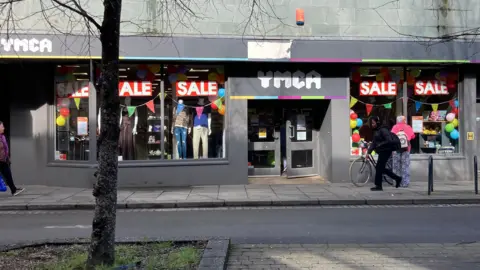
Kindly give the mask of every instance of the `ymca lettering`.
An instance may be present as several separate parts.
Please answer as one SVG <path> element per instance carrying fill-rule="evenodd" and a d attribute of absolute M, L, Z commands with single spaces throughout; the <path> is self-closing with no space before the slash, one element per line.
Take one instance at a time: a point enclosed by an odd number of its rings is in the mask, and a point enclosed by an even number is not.
<path fill-rule="evenodd" d="M 7 39 L 1 38 L 0 42 L 5 52 L 9 52 L 13 49 L 14 52 L 34 52 L 32 53 L 41 52 L 41 53 L 45 52 L 52 53 L 52 42 L 48 39 L 43 39 L 39 40 L 34 38 L 30 39 L 17 39 L 19 38 L 11 39 Z"/>
<path fill-rule="evenodd" d="M 311 71 L 306 74 L 300 71 L 297 71 L 292 74 L 291 72 L 280 72 L 278 71 L 274 72 L 270 71 L 266 72 L 259 71 L 257 76 L 260 81 L 263 88 L 268 88 L 272 86 L 271 82 L 273 79 L 273 87 L 277 88 L 291 88 L 292 86 L 298 89 L 306 88 L 307 89 L 311 89 L 312 87 L 316 89 L 321 89 L 321 75 L 315 71 Z"/>

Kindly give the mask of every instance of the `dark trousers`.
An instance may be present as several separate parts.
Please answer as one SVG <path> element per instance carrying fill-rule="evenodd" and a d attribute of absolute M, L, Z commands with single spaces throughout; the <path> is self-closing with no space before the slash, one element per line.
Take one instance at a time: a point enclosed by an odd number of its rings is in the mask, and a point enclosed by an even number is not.
<path fill-rule="evenodd" d="M 384 173 L 390 177 L 396 181 L 401 181 L 401 177 L 395 174 L 390 170 L 386 168 L 387 163 L 392 153 L 393 152 L 386 151 L 388 152 L 384 152 L 378 153 L 378 158 L 376 166 L 375 182 L 375 186 L 380 187 L 382 187 L 383 177 Z"/>
<path fill-rule="evenodd" d="M 17 189 L 14 183 L 11 171 L 10 166 L 9 164 L 4 162 L 0 162 L 0 173 L 2 176 L 4 180 L 10 189 L 13 195 L 17 190 Z"/>

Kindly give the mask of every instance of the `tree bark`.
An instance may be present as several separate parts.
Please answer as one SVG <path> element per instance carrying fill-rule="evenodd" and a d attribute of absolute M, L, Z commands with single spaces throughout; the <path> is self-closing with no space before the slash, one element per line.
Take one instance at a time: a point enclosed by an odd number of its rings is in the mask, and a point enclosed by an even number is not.
<path fill-rule="evenodd" d="M 99 265 L 113 265 L 115 258 L 115 237 L 117 194 L 118 150 L 118 142 L 120 130 L 119 126 L 120 102 L 118 93 L 119 75 L 119 45 L 120 31 L 121 9 L 122 0 L 104 0 L 104 15 L 102 25 L 100 31 L 100 40 L 102 45 L 101 76 L 100 74 L 99 84 L 101 104 L 101 129 L 97 144 L 98 148 L 98 166 L 97 181 L 94 187 L 93 194 L 96 200 L 95 210 L 93 219 L 91 240 L 87 262 L 87 269 L 93 269 Z"/>

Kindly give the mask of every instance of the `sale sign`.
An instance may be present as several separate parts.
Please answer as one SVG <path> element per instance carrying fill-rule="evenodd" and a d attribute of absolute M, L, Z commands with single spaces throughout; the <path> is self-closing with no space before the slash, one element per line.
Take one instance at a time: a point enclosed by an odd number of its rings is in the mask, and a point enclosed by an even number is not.
<path fill-rule="evenodd" d="M 427 81 L 418 81 L 415 83 L 414 90 L 415 95 L 449 95 L 447 83 L 442 81 L 433 80 L 429 80 Z"/>
<path fill-rule="evenodd" d="M 148 81 L 121 81 L 119 84 L 119 96 L 124 97 L 143 97 L 152 96 L 152 83 Z"/>
<path fill-rule="evenodd" d="M 204 82 L 206 81 L 177 81 L 176 84 L 176 94 L 178 97 L 189 96 L 216 96 L 218 91 L 218 83 L 211 81 Z"/>
<path fill-rule="evenodd" d="M 362 96 L 396 96 L 397 94 L 397 83 L 393 82 L 379 82 L 373 81 L 371 82 L 365 81 L 361 83 L 360 84 L 359 95 Z"/>

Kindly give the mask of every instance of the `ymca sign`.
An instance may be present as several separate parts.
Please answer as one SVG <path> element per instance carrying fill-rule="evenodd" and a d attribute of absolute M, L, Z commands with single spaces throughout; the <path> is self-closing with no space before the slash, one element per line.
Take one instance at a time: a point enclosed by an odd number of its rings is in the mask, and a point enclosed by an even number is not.
<path fill-rule="evenodd" d="M 1 48 L 6 52 L 14 52 L 18 53 L 23 52 L 42 53 L 46 52 L 51 53 L 53 49 L 52 41 L 45 38 L 40 40 L 35 38 L 27 39 L 11 38 L 7 39 L 3 38 L 0 40 Z"/>
<path fill-rule="evenodd" d="M 307 89 L 321 89 L 322 80 L 320 75 L 317 71 L 312 71 L 305 73 L 301 71 L 297 71 L 292 73 L 288 71 L 284 72 L 276 71 L 274 72 L 270 71 L 264 72 L 258 70 L 257 77 L 260 82 L 262 88 L 268 88 L 273 87 L 278 89 L 281 88 L 285 88 L 289 89 L 293 87 L 293 88 L 300 89 L 304 88 Z"/>

